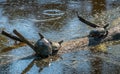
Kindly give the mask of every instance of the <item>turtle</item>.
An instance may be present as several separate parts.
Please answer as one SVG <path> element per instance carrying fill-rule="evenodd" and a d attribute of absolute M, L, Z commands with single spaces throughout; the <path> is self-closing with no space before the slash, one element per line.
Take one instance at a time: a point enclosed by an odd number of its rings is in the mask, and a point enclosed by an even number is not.
<path fill-rule="evenodd" d="M 48 57 L 50 55 L 56 54 L 60 48 L 61 47 L 61 43 L 64 41 L 62 40 L 58 42 L 54 42 L 47 39 L 40 33 L 39 32 L 40 39 L 36 42 L 34 46 L 37 54 L 38 55 L 42 57 Z"/>
<path fill-rule="evenodd" d="M 80 16 L 78 14 L 77 12 L 77 15 L 80 21 L 93 28 L 95 29 L 91 30 L 88 36 L 90 37 L 97 38 L 103 38 L 107 37 L 108 33 L 107 26 L 108 28 L 109 24 L 104 25 L 106 26 L 100 27 L 100 26 L 90 22 L 86 20 Z"/>
<path fill-rule="evenodd" d="M 57 54 L 57 53 L 60 48 L 63 41 L 64 40 L 62 40 L 58 42 L 54 42 L 47 39 L 40 33 L 39 32 L 40 39 L 38 39 L 36 43 L 34 45 L 29 41 L 22 35 L 16 30 L 13 30 L 13 34 L 14 32 L 17 36 L 10 34 L 4 31 L 2 31 L 2 33 L 0 34 L 2 34 L 14 40 L 15 40 L 26 43 L 28 45 L 36 52 L 36 56 L 40 57 L 45 58 L 51 55 L 56 54 Z"/>
<path fill-rule="evenodd" d="M 38 40 L 37 41 L 34 46 L 36 48 L 34 48 L 36 52 L 36 54 L 42 57 L 49 57 L 47 56 L 52 55 L 52 47 L 50 43 L 43 35 L 39 33 L 39 34 L 41 38 Z"/>
<path fill-rule="evenodd" d="M 92 30 L 91 30 L 89 34 L 89 37 L 100 38 L 105 38 L 108 34 L 108 30 L 107 32 L 106 28 L 96 28 Z"/>

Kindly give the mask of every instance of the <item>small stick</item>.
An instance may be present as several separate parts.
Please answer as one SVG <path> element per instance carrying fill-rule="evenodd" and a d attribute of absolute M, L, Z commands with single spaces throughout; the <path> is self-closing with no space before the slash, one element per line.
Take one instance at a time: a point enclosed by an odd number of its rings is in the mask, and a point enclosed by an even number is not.
<path fill-rule="evenodd" d="M 4 31 L 2 31 L 1 34 L 6 36 L 14 40 L 16 40 L 22 42 L 24 42 L 22 40 L 15 36 Z"/>
<path fill-rule="evenodd" d="M 28 41 L 25 37 L 20 34 L 17 30 L 13 30 L 13 34 L 14 33 L 24 42 L 28 45 L 36 52 L 34 45 Z"/>
<path fill-rule="evenodd" d="M 24 70 L 23 70 L 21 74 L 25 74 L 33 67 L 35 60 L 35 59 L 31 62 L 30 63 Z"/>
<path fill-rule="evenodd" d="M 88 25 L 94 28 L 99 27 L 101 27 L 97 25 L 86 20 L 80 16 L 79 15 L 77 11 L 77 15 L 79 19 L 79 20 L 87 25 Z"/>

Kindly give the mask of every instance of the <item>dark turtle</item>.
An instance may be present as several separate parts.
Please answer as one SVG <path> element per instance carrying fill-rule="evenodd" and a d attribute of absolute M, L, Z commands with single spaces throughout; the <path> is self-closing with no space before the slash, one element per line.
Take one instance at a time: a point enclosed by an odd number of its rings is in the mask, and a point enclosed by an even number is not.
<path fill-rule="evenodd" d="M 36 52 L 36 55 L 42 57 L 42 58 L 47 57 L 50 55 L 52 55 L 57 54 L 57 53 L 61 46 L 61 43 L 64 41 L 62 40 L 58 42 L 52 42 L 46 39 L 43 35 L 39 33 L 40 39 L 34 44 L 36 45 L 34 45 L 21 34 L 16 30 L 13 30 L 13 34 L 14 32 L 17 36 L 10 34 L 4 31 L 2 31 L 2 33 L 0 34 L 2 34 L 14 40 L 15 40 L 26 43 L 28 45 Z"/>
<path fill-rule="evenodd" d="M 45 38 L 44 37 L 43 35 L 39 33 L 39 34 L 41 38 L 42 39 L 40 39 L 35 43 L 35 47 L 34 45 L 37 55 L 38 55 L 42 57 L 47 57 L 52 54 L 52 47 L 50 42 Z"/>
<path fill-rule="evenodd" d="M 89 37 L 99 38 L 103 38 L 107 36 L 108 35 L 108 31 L 104 28 L 96 28 L 92 30 L 91 30 L 89 34 Z"/>
<path fill-rule="evenodd" d="M 61 42 L 62 44 L 63 40 L 59 42 L 52 42 L 46 39 L 43 35 L 39 33 L 40 37 L 42 38 L 38 40 L 35 44 L 35 49 L 37 52 L 36 53 L 42 57 L 48 57 L 50 55 L 56 54 L 60 47 L 61 47 Z"/>
<path fill-rule="evenodd" d="M 104 27 L 100 27 L 100 26 L 90 22 L 86 20 L 80 16 L 79 16 L 77 12 L 77 15 L 80 21 L 81 21 L 89 26 L 94 28 L 94 29 L 90 31 L 89 36 L 90 37 L 99 38 L 103 38 L 107 36 L 108 34 L 107 28 L 109 25 L 110 24 L 106 24 Z"/>

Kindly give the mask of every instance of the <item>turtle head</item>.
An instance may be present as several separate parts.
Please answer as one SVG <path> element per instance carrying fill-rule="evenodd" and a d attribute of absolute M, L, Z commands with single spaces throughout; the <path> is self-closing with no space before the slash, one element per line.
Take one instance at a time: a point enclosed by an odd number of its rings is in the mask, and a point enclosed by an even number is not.
<path fill-rule="evenodd" d="M 52 50 L 52 55 L 56 55 L 60 48 L 61 48 L 61 44 L 63 43 L 63 40 L 62 40 L 58 42 L 51 42 Z"/>
<path fill-rule="evenodd" d="M 61 46 L 61 45 L 63 42 L 63 40 L 62 40 L 58 42 L 51 42 L 52 48 L 52 50 L 59 50 Z"/>

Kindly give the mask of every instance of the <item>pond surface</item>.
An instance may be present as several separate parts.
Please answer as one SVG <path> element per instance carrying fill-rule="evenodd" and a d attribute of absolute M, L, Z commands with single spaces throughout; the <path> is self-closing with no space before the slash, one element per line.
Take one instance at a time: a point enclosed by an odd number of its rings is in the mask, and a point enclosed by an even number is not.
<path fill-rule="evenodd" d="M 12 31 L 15 29 L 19 31 L 22 34 L 28 39 L 35 42 L 39 39 L 39 37 L 38 33 L 40 32 L 48 39 L 54 41 L 58 41 L 62 40 L 66 41 L 71 40 L 75 38 L 86 36 L 92 28 L 89 27 L 83 23 L 78 20 L 76 13 L 77 11 L 82 17 L 102 26 L 101 24 L 103 24 L 110 23 L 110 27 L 116 26 L 116 25 L 120 24 L 120 18 L 119 20 L 120 14 L 120 4 L 119 0 L 100 0 L 102 1 L 93 0 L 42 0 L 0 0 L 0 33 L 3 29 L 4 30 L 12 34 Z M 96 49 L 100 48 L 106 50 L 107 54 L 103 53 L 94 53 L 88 49 L 89 50 L 83 50 L 76 52 L 67 53 L 60 56 L 48 57 L 50 58 L 40 60 L 31 55 L 35 52 L 29 47 L 24 44 L 14 45 L 14 41 L 0 34 L 0 74 L 53 74 L 120 74 L 120 44 L 112 42 L 101 45 L 97 47 Z"/>

